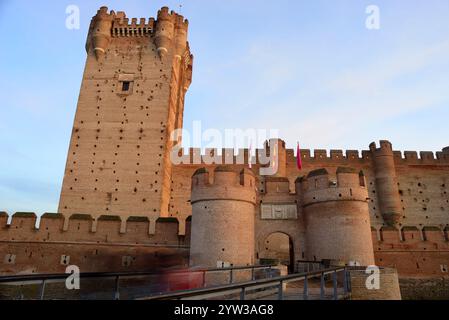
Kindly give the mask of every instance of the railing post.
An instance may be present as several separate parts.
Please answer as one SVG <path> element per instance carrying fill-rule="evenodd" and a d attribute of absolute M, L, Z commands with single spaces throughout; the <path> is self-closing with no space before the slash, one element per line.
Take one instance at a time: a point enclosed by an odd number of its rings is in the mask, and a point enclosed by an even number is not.
<path fill-rule="evenodd" d="M 269 278 L 272 278 L 272 266 L 270 265 L 268 269 L 269 274 Z"/>
<path fill-rule="evenodd" d="M 337 277 L 337 273 L 336 269 L 333 273 L 333 296 L 334 300 L 338 300 L 338 286 Z"/>
<path fill-rule="evenodd" d="M 243 301 L 244 301 L 246 297 L 245 298 L 246 290 L 244 286 L 241 290 L 240 296 L 240 300 Z"/>
<path fill-rule="evenodd" d="M 254 281 L 255 279 L 255 269 L 253 266 L 251 269 L 251 280 Z"/>
<path fill-rule="evenodd" d="M 40 300 L 44 300 L 45 288 L 46 284 L 46 280 L 43 280 L 41 285 L 40 296 Z"/>
<path fill-rule="evenodd" d="M 345 297 L 348 293 L 348 278 L 347 269 L 345 268 L 343 272 L 344 273 L 343 278 L 344 291 Z"/>
<path fill-rule="evenodd" d="M 233 269 L 231 269 L 230 272 L 230 284 L 234 283 L 233 282 Z"/>
<path fill-rule="evenodd" d="M 308 300 L 309 291 L 308 288 L 308 276 L 306 275 L 304 279 L 304 287 L 303 298 L 304 300 Z"/>
<path fill-rule="evenodd" d="M 324 272 L 321 273 L 320 282 L 320 299 L 323 300 L 325 299 L 325 276 Z"/>
<path fill-rule="evenodd" d="M 205 288 L 206 286 L 206 272 L 204 269 L 202 276 L 202 287 Z"/>
<path fill-rule="evenodd" d="M 283 281 L 280 281 L 278 291 L 278 300 L 283 300 L 284 295 L 283 294 Z"/>
<path fill-rule="evenodd" d="M 351 274 L 348 270 L 347 272 L 347 287 L 348 293 L 351 293 L 352 291 Z"/>
<path fill-rule="evenodd" d="M 116 280 L 115 287 L 115 300 L 120 300 L 120 291 L 119 293 L 120 288 L 119 286 L 120 276 L 117 276 L 115 280 Z"/>
<path fill-rule="evenodd" d="M 20 290 L 19 295 L 18 299 L 19 297 L 19 300 L 24 300 L 23 287 L 23 285 L 20 285 Z"/>

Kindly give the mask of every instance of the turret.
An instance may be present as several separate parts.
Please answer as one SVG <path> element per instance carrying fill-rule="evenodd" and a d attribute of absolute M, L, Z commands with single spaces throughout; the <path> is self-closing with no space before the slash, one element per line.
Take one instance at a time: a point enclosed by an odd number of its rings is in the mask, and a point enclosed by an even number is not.
<path fill-rule="evenodd" d="M 167 54 L 174 36 L 175 30 L 175 17 L 169 13 L 169 7 L 164 7 L 158 12 L 155 33 L 155 42 L 158 54 L 162 57 Z"/>
<path fill-rule="evenodd" d="M 186 51 L 187 47 L 188 27 L 189 23 L 187 19 L 184 20 L 184 17 L 180 15 L 176 15 L 175 32 L 175 57 L 181 61 L 182 57 Z"/>
<path fill-rule="evenodd" d="M 340 261 L 346 264 L 356 263 L 362 265 L 374 265 L 374 252 L 372 243 L 367 190 L 361 183 L 359 172 L 351 168 L 337 168 L 337 182 L 330 181 L 328 172 L 324 169 L 315 170 L 309 173 L 307 177 L 296 181 L 302 186 L 297 186 L 297 190 L 301 190 L 306 234 L 306 255 L 308 260 L 320 261 L 326 259 Z"/>
<path fill-rule="evenodd" d="M 98 61 L 99 61 L 103 58 L 111 40 L 112 34 L 112 28 L 113 22 L 116 16 L 112 10 L 109 15 L 107 7 L 101 7 L 98 11 L 96 16 L 92 20 L 90 30 L 86 47 L 87 52 L 89 53 L 91 49 L 93 50 Z"/>
<path fill-rule="evenodd" d="M 192 177 L 192 193 L 191 197 L 192 211 L 191 265 L 197 267 L 215 267 L 225 265 L 241 266 L 254 264 L 254 255 L 255 251 L 254 234 L 255 223 L 254 218 L 256 197 L 254 173 L 247 169 L 237 173 L 232 166 L 219 166 L 215 170 L 211 178 L 209 172 L 204 168 L 198 170 Z"/>
<path fill-rule="evenodd" d="M 188 20 L 182 16 L 177 14 L 173 11 L 169 12 L 168 7 L 163 7 L 158 13 L 155 30 L 155 42 L 158 53 L 162 59 L 173 47 L 174 49 L 174 54 L 180 61 L 184 53 L 186 52 L 187 46 Z"/>
<path fill-rule="evenodd" d="M 392 145 L 389 141 L 380 141 L 380 148 L 376 148 L 376 144 L 372 143 L 370 146 L 370 150 L 372 154 L 375 176 L 377 197 L 379 202 L 381 213 L 386 224 L 392 226 L 399 223 L 401 218 L 401 204 L 394 160 L 394 155 Z"/>

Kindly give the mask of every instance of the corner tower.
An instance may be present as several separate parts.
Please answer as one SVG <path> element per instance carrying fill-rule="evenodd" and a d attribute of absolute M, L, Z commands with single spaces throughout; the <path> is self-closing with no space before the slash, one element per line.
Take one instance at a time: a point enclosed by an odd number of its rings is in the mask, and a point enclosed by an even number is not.
<path fill-rule="evenodd" d="M 86 44 L 87 57 L 72 134 L 58 212 L 68 215 L 76 213 L 86 213 L 96 217 L 106 214 L 123 216 L 167 216 L 170 196 L 171 168 L 169 153 L 171 148 L 170 135 L 174 129 L 182 128 L 185 95 L 191 83 L 193 58 L 187 40 L 188 20 L 165 7 L 158 12 L 157 18 L 129 20 L 123 12 L 110 11 L 103 6 L 92 20 Z"/>

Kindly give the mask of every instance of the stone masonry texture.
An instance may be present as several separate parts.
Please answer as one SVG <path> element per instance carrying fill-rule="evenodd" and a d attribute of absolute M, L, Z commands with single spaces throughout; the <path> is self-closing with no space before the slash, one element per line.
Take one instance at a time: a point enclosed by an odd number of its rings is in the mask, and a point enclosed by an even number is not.
<path fill-rule="evenodd" d="M 436 152 L 395 151 L 392 143 L 385 140 L 370 144 L 368 150 L 302 150 L 303 169 L 299 171 L 294 150 L 286 149 L 284 141 L 276 139 L 279 171 L 273 177 L 260 175 L 260 159 L 249 169 L 249 150 L 208 150 L 218 161 L 229 157 L 233 163 L 206 163 L 197 149 L 182 150 L 183 163 L 173 164 L 169 156 L 174 144 L 170 138 L 173 130 L 183 128 L 184 99 L 192 80 L 193 59 L 187 39 L 189 21 L 164 7 L 152 19 L 128 19 L 125 13 L 110 11 L 103 6 L 92 19 L 86 43 L 87 56 L 68 154 L 58 214 L 47 214 L 39 220 L 33 213 L 16 213 L 9 224 L 7 213 L 0 213 L 0 274 L 63 272 L 64 256 L 87 271 L 142 270 L 168 261 L 172 265 L 199 265 L 216 266 L 217 262 L 237 264 L 256 264 L 269 253 L 275 256 L 277 245 L 284 261 L 290 253 L 293 261 L 330 259 L 396 268 L 400 279 L 437 279 L 438 287 L 447 290 L 446 282 L 449 277 L 449 148 Z M 294 215 L 263 217 L 263 206 L 296 208 Z M 411 293 L 415 284 L 402 281 Z M 267 250 L 268 239 L 286 239 L 272 242 Z M 257 153 L 270 151 L 267 145 Z M 243 158 L 243 163 L 237 164 L 237 158 Z"/>

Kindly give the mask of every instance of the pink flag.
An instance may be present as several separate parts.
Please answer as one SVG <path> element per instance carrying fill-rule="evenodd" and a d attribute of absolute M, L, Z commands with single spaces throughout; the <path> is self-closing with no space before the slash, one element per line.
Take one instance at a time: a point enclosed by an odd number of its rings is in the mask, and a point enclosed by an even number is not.
<path fill-rule="evenodd" d="M 300 146 L 299 142 L 298 141 L 297 148 L 297 166 L 299 170 L 302 170 L 303 165 L 302 164 L 302 158 Z"/>

